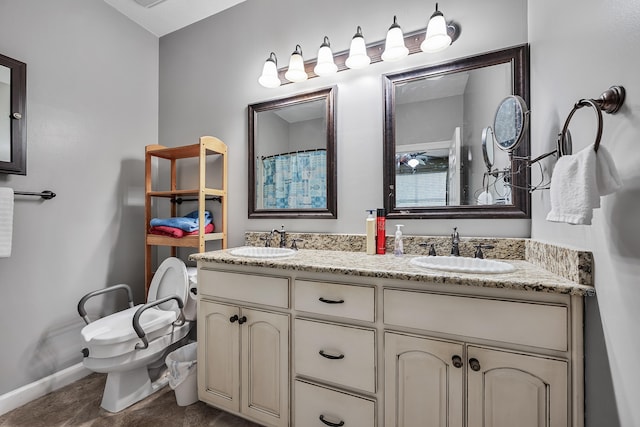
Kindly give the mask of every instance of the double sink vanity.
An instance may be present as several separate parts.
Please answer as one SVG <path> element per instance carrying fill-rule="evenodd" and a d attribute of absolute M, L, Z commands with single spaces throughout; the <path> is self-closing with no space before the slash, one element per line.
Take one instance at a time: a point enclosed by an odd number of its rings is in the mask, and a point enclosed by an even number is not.
<path fill-rule="evenodd" d="M 356 426 L 360 427 L 431 426 L 570 426 L 583 427 L 583 298 L 594 293 L 591 283 L 591 254 L 522 239 L 484 239 L 497 248 L 489 256 L 511 267 L 514 271 L 473 273 L 432 269 L 420 242 L 433 242 L 435 238 L 407 237 L 404 247 L 415 256 L 367 255 L 362 251 L 364 235 L 299 234 L 291 237 L 305 240 L 304 249 L 289 252 L 274 248 L 257 248 L 259 233 L 246 233 L 247 247 L 195 254 L 190 257 L 198 263 L 199 308 L 198 319 L 198 391 L 200 400 L 266 426 Z M 461 242 L 462 256 L 472 251 L 471 242 Z"/>

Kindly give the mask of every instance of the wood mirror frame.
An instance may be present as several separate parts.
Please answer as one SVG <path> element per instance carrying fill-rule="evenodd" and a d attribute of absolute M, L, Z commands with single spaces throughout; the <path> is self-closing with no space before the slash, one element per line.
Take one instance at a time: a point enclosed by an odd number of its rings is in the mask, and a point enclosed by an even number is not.
<path fill-rule="evenodd" d="M 337 181 L 336 158 L 336 97 L 337 87 L 332 87 L 249 105 L 248 110 L 248 218 L 300 218 L 333 219 L 337 218 Z M 257 130 L 258 125 L 257 118 L 260 113 L 273 111 L 315 101 L 324 101 L 325 105 L 326 143 L 326 208 L 286 208 L 282 209 L 272 208 L 258 208 L 256 200 L 256 161 L 258 137 Z"/>
<path fill-rule="evenodd" d="M 527 129 L 522 141 L 510 156 L 511 172 L 510 176 L 512 204 L 506 205 L 462 205 L 450 206 L 396 207 L 395 196 L 396 181 L 395 162 L 396 148 L 395 137 L 396 133 L 395 110 L 395 86 L 415 80 L 461 72 L 502 64 L 511 64 L 512 77 L 511 86 L 512 95 L 518 95 L 529 103 L 529 57 L 528 44 L 463 58 L 440 64 L 383 76 L 384 104 L 383 178 L 383 199 L 388 218 L 397 219 L 403 218 L 414 219 L 443 218 L 530 218 L 530 195 L 527 190 L 530 179 L 530 172 L 524 159 L 530 156 L 529 129 Z M 488 109 L 495 110 L 498 105 L 486 105 Z"/>
<path fill-rule="evenodd" d="M 0 161 L 0 173 L 9 174 L 26 175 L 26 157 L 27 153 L 26 132 L 26 64 L 6 56 L 0 54 L 0 65 L 9 68 L 11 73 L 10 84 L 10 116 L 9 120 L 10 126 L 10 161 Z"/>

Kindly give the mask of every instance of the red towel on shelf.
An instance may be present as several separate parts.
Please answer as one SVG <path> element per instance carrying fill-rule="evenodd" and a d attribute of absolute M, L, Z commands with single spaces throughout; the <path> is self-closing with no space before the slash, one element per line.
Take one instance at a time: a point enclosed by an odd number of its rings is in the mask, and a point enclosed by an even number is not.
<path fill-rule="evenodd" d="M 190 235 L 197 235 L 199 231 L 187 232 L 179 228 L 167 226 L 157 226 L 149 228 L 149 233 L 152 234 L 167 236 L 177 238 L 179 238 Z M 205 226 L 205 234 L 214 232 L 214 225 L 215 224 L 211 223 Z"/>

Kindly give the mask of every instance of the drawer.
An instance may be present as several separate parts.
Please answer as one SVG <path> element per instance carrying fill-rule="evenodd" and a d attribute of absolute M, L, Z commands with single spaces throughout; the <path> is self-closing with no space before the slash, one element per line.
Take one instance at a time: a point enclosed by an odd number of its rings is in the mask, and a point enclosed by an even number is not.
<path fill-rule="evenodd" d="M 375 426 L 375 414 L 376 408 L 375 401 L 336 391 L 297 380 L 295 384 L 295 394 L 294 425 L 302 427 L 325 427 L 329 425 L 339 425 L 361 427 L 370 427 Z M 321 417 L 325 420 L 328 424 L 321 421 Z"/>
<path fill-rule="evenodd" d="M 314 313 L 372 322 L 375 320 L 375 288 L 371 287 L 301 280 L 295 280 L 294 307 L 298 310 Z"/>
<path fill-rule="evenodd" d="M 568 311 L 566 306 L 513 301 L 505 301 L 476 297 L 448 295 L 384 289 L 384 324 L 414 328 L 430 331 L 531 346 L 562 351 L 566 351 L 568 347 Z"/>
<path fill-rule="evenodd" d="M 207 296 L 230 299 L 247 302 L 285 308 L 289 308 L 289 279 L 284 277 L 279 277 L 251 274 L 218 271 L 201 268 L 199 271 L 198 284 L 199 292 L 202 297 Z"/>
<path fill-rule="evenodd" d="M 296 319 L 294 325 L 295 372 L 298 374 L 373 393 L 375 392 L 376 375 L 375 352 L 375 334 L 373 330 L 338 325 L 300 319 Z"/>

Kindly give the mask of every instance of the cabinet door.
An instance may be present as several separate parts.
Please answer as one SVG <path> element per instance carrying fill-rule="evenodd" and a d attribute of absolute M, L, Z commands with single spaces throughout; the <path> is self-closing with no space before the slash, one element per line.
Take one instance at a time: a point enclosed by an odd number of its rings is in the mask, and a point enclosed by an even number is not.
<path fill-rule="evenodd" d="M 239 362 L 240 358 L 239 345 L 239 332 L 237 319 L 231 323 L 230 319 L 239 314 L 239 308 L 232 306 L 200 300 L 197 321 L 197 329 L 199 341 L 198 352 L 198 394 L 200 399 L 213 405 L 233 411 L 239 411 Z"/>
<path fill-rule="evenodd" d="M 468 346 L 468 427 L 563 427 L 570 425 L 568 417 L 568 362 L 502 351 Z"/>
<path fill-rule="evenodd" d="M 251 417 L 270 426 L 288 426 L 289 418 L 289 319 L 288 315 L 243 308 L 242 312 L 241 343 L 242 347 L 241 358 L 242 382 L 242 412 Z"/>
<path fill-rule="evenodd" d="M 453 359 L 460 363 L 464 362 L 462 344 L 435 340 L 392 333 L 385 333 L 385 427 L 463 427 L 463 368 L 454 366 Z"/>

